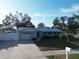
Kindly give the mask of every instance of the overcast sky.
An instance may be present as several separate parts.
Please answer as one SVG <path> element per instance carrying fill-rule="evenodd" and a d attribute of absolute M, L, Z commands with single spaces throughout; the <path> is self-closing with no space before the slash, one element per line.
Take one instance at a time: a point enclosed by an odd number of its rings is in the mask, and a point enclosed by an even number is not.
<path fill-rule="evenodd" d="M 26 13 L 30 16 L 31 16 L 32 20 L 31 18 L 32 23 L 36 25 L 41 22 L 43 22 L 46 26 L 50 26 L 51 28 L 53 20 L 53 19 L 58 16 L 70 15 L 74 12 L 79 11 L 79 0 L 0 0 L 0 24 L 1 22 L 4 18 L 6 14 L 9 14 L 9 12 L 14 13 L 17 11 L 19 12 Z"/>

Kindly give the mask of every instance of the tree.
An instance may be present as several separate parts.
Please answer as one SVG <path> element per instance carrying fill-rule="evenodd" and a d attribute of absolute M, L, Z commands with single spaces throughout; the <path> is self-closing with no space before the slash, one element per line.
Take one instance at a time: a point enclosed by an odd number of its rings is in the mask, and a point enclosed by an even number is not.
<path fill-rule="evenodd" d="M 77 17 L 71 16 L 73 17 L 68 17 L 67 21 L 66 26 L 63 27 L 65 27 L 64 30 L 66 34 L 68 41 L 69 42 L 70 41 L 69 36 L 70 34 L 72 36 L 78 32 L 76 30 L 78 29 L 79 25 L 78 21 L 76 21 L 77 19 Z"/>
<path fill-rule="evenodd" d="M 62 29 L 65 29 L 66 25 L 66 22 L 68 18 L 69 17 L 63 16 L 61 18 L 60 16 L 61 25 Z"/>
<path fill-rule="evenodd" d="M 13 27 L 16 25 L 14 24 L 19 22 L 19 21 L 18 17 L 16 15 L 12 15 L 12 13 L 9 13 L 9 15 L 6 15 L 5 19 L 2 21 L 4 26 L 5 26 L 6 30 L 7 28 L 10 29 L 10 28 L 13 29 Z"/>
<path fill-rule="evenodd" d="M 40 23 L 36 26 L 38 26 L 38 28 L 44 28 L 45 27 L 44 23 Z"/>
<path fill-rule="evenodd" d="M 7 14 L 4 20 L 3 21 L 3 26 L 4 24 L 5 28 L 10 29 L 11 28 L 12 30 L 12 26 L 13 27 L 11 23 L 12 23 L 12 21 L 10 17 L 11 16 L 7 16 Z"/>
<path fill-rule="evenodd" d="M 54 23 L 54 26 L 58 25 L 62 31 L 62 33 L 66 36 L 67 40 L 68 43 L 70 41 L 69 36 L 72 35 L 76 34 L 78 32 L 76 31 L 79 27 L 79 15 L 74 15 L 70 17 L 64 16 L 60 17 L 60 19 L 58 18 L 55 19 L 53 23 Z"/>
<path fill-rule="evenodd" d="M 12 27 L 16 26 L 18 30 L 19 27 L 36 27 L 31 23 L 30 19 L 31 21 L 31 17 L 26 14 L 22 15 L 24 14 L 20 13 L 16 12 L 16 14 L 14 16 L 11 12 L 8 16 L 7 14 L 4 20 L 3 19 L 3 24 L 4 24 L 6 28 L 14 28 Z"/>
<path fill-rule="evenodd" d="M 72 34 L 78 33 L 76 31 L 77 28 L 78 30 L 79 24 L 78 19 L 77 19 L 73 17 L 69 17 L 68 19 L 68 23 L 67 26 L 70 31 L 71 35 Z"/>
<path fill-rule="evenodd" d="M 25 13 L 23 17 L 22 13 L 21 13 L 19 14 L 21 19 L 20 22 L 16 22 L 16 26 L 19 28 L 20 27 L 28 27 L 35 28 L 35 27 L 30 20 L 31 20 L 31 17 L 26 14 Z"/>
<path fill-rule="evenodd" d="M 54 27 L 56 28 L 60 28 L 61 24 L 61 23 L 58 17 L 56 17 L 53 22 Z"/>

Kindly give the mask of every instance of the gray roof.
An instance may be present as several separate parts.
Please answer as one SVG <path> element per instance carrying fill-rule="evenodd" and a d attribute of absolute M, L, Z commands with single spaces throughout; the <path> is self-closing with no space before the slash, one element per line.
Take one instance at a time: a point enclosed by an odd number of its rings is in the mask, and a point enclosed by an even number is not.
<path fill-rule="evenodd" d="M 62 31 L 57 28 L 38 28 L 38 31 L 45 32 L 60 32 Z"/>

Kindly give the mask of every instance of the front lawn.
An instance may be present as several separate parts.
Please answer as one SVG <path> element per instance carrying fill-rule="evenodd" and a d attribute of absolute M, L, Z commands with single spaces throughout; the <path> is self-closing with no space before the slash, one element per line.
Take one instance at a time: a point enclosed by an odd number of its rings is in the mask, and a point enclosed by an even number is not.
<path fill-rule="evenodd" d="M 53 56 L 54 55 L 50 56 L 46 56 L 49 58 L 47 59 L 65 59 L 65 55 L 57 55 Z M 71 54 L 70 56 L 69 54 L 69 59 L 79 59 L 79 54 Z"/>
<path fill-rule="evenodd" d="M 65 49 L 66 46 L 68 46 L 72 48 L 73 49 L 79 48 L 79 42 L 78 44 L 79 40 L 75 41 L 71 41 L 70 43 L 67 43 L 66 40 L 60 39 L 41 39 L 40 41 L 36 42 L 35 42 L 39 48 L 43 51 L 52 50 L 56 50 Z"/>
<path fill-rule="evenodd" d="M 64 49 L 66 45 L 66 41 L 65 43 L 62 39 L 61 41 L 57 39 L 56 40 L 52 39 L 45 39 L 47 40 L 43 39 L 45 40 L 41 39 L 40 41 L 36 42 L 35 42 L 40 49 L 43 50 L 55 50 Z"/>
<path fill-rule="evenodd" d="M 71 43 L 75 45 L 79 46 L 79 41 L 72 41 Z"/>

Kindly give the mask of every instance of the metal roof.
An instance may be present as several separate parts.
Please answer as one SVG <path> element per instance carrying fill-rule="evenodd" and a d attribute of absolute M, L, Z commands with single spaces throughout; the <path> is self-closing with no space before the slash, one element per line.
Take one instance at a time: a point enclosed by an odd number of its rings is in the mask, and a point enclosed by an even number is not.
<path fill-rule="evenodd" d="M 45 32 L 60 32 L 62 31 L 57 28 L 38 28 L 38 31 Z"/>

